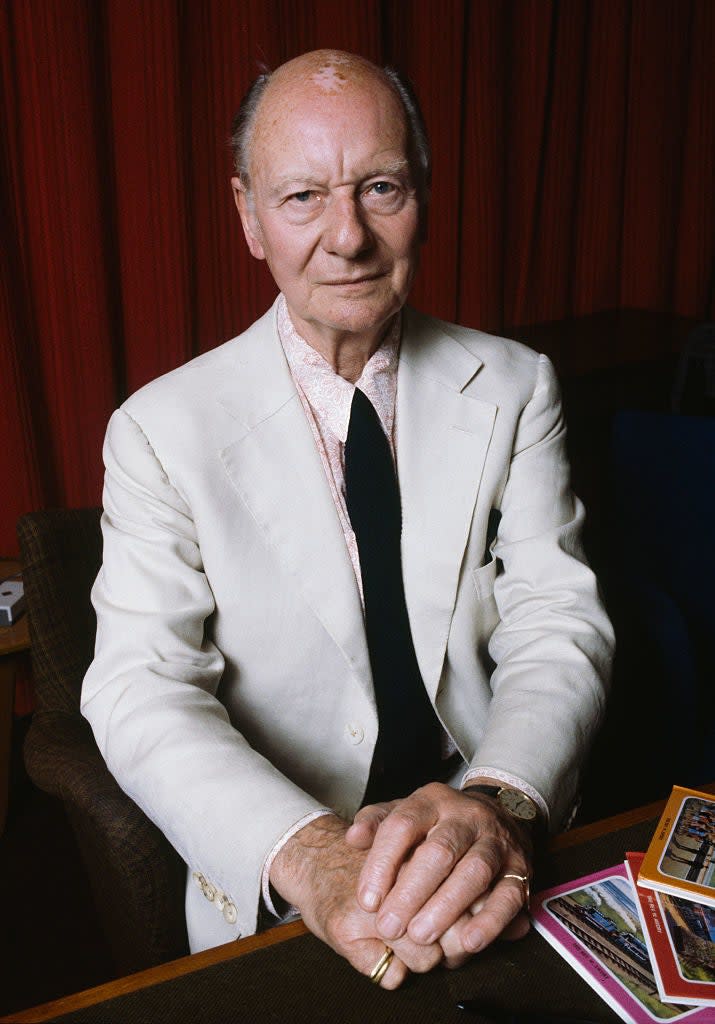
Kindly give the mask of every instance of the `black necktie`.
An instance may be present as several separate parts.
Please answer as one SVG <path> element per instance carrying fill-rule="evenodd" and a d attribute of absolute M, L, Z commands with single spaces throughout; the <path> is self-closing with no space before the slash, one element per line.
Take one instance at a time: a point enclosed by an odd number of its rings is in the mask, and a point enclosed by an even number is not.
<path fill-rule="evenodd" d="M 401 510 L 398 484 L 389 444 L 374 408 L 363 392 L 355 388 L 345 451 L 346 504 L 358 547 L 364 596 L 366 631 L 379 717 L 379 734 L 365 803 L 405 796 L 418 786 L 438 778 L 440 752 L 439 724 L 426 692 L 416 658 L 405 601 L 400 552 Z"/>

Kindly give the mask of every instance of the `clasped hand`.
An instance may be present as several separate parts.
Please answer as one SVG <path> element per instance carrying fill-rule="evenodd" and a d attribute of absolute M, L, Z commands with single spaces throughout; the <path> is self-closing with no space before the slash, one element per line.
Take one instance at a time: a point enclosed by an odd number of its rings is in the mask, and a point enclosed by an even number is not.
<path fill-rule="evenodd" d="M 499 936 L 517 939 L 529 929 L 524 908 L 524 890 L 518 879 L 503 879 L 504 874 L 530 875 L 531 844 L 529 834 L 490 798 L 461 792 L 434 782 L 401 800 L 368 806 L 359 811 L 351 827 L 332 815 L 319 819 L 299 832 L 276 858 L 272 879 L 279 892 L 298 906 L 308 927 L 363 973 L 369 974 L 388 944 L 396 954 L 380 985 L 386 988 L 397 988 L 409 972 L 426 972 L 441 962 L 455 968 Z"/>

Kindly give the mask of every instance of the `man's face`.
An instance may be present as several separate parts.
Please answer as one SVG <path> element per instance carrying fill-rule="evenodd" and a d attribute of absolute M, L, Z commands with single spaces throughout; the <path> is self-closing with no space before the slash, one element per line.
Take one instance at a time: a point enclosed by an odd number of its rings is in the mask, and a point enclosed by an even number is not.
<path fill-rule="evenodd" d="M 267 263 L 286 300 L 295 328 L 318 349 L 324 348 L 320 341 L 353 337 L 375 342 L 387 321 L 405 303 L 418 262 L 420 214 L 414 177 L 408 159 L 407 131 L 403 111 L 391 90 L 375 77 L 350 80 L 330 66 L 298 82 L 271 84 L 261 104 L 255 126 L 251 166 L 251 196 L 247 196 L 235 178 L 233 185 L 250 252 Z"/>

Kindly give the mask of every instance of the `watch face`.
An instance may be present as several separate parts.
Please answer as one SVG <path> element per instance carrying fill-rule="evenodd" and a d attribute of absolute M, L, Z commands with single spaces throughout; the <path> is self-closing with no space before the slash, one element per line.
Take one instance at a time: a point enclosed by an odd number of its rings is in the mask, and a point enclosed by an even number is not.
<path fill-rule="evenodd" d="M 532 800 L 524 794 L 516 790 L 505 788 L 500 790 L 498 795 L 501 803 L 512 815 L 523 820 L 532 820 L 536 818 L 537 814 L 537 810 Z"/>

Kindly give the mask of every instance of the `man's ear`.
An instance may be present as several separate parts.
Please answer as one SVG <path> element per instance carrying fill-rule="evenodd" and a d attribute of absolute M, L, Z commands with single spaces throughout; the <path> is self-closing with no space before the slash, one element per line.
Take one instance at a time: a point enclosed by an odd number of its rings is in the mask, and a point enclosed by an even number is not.
<path fill-rule="evenodd" d="M 235 176 L 230 179 L 235 203 L 240 216 L 244 233 L 249 250 L 255 258 L 261 260 L 265 259 L 265 253 L 260 239 L 261 231 L 256 215 L 245 188 L 239 177 Z"/>

